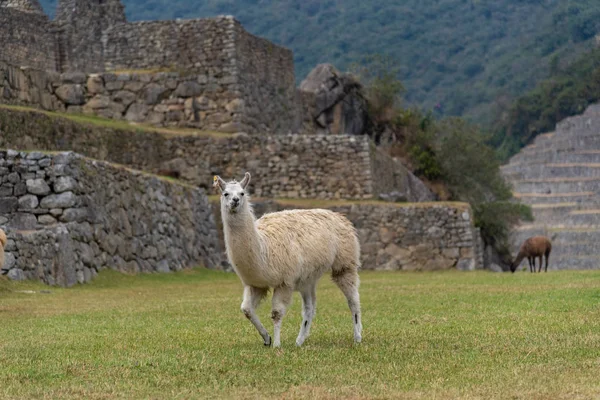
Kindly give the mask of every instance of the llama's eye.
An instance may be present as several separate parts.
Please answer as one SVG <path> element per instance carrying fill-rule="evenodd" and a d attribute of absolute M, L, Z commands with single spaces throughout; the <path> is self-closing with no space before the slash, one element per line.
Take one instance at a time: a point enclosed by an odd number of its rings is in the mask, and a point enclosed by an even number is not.
<path fill-rule="evenodd" d="M 241 191 L 240 196 L 244 196 L 244 192 L 242 192 Z"/>
<path fill-rule="evenodd" d="M 224 194 L 223 192 L 223 196 L 226 197 L 229 195 L 226 191 Z"/>

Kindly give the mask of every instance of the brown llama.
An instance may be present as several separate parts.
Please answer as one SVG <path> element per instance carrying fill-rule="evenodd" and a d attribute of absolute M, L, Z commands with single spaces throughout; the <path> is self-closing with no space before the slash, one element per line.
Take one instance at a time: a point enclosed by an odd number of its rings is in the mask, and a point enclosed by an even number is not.
<path fill-rule="evenodd" d="M 538 272 L 541 272 L 543 256 L 545 256 L 545 272 L 547 272 L 549 255 L 552 249 L 552 247 L 550 239 L 544 236 L 536 236 L 529 238 L 522 244 L 515 260 L 511 265 L 511 272 L 514 272 L 524 258 L 527 258 L 529 263 L 531 273 L 535 272 L 535 259 L 539 256 L 539 268 Z"/>
<path fill-rule="evenodd" d="M 4 249 L 6 245 L 7 241 L 7 237 L 5 233 L 1 228 L 0 230 L 0 268 L 1 270 L 4 266 L 5 258 L 4 253 Z"/>

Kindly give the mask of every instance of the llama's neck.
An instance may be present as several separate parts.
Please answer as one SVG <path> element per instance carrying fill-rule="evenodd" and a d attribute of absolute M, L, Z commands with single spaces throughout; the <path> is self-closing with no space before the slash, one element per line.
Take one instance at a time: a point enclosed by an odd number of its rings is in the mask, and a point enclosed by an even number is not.
<path fill-rule="evenodd" d="M 235 214 L 230 214 L 223 210 L 223 226 L 226 246 L 228 256 L 234 267 L 242 279 L 248 284 L 256 285 L 262 280 L 261 273 L 265 263 L 264 256 L 264 242 L 255 224 L 256 220 L 251 208 L 250 207 Z"/>
<path fill-rule="evenodd" d="M 513 262 L 513 266 L 514 264 L 515 268 L 519 266 L 522 261 L 527 255 L 525 251 L 523 250 L 521 250 L 517 255 L 516 259 Z"/>

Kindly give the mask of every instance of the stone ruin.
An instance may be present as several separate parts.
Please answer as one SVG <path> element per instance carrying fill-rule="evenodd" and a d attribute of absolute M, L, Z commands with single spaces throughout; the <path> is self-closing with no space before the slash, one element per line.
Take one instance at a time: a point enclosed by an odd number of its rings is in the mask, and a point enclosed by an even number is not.
<path fill-rule="evenodd" d="M 401 164 L 379 151 L 366 135 L 366 104 L 357 82 L 328 65 L 321 65 L 296 89 L 292 52 L 246 32 L 237 20 L 228 16 L 191 20 L 128 22 L 119 0 L 59 0 L 56 19 L 50 20 L 34 0 L 0 0 L 0 36 L 7 45 L 0 48 L 0 103 L 27 107 L 0 106 L 0 149 L 19 149 L 15 151 L 0 151 L 0 225 L 9 232 L 5 270 L 14 279 L 28 278 L 65 286 L 88 281 L 104 267 L 126 272 L 166 272 L 197 265 L 226 269 L 217 206 L 209 201 L 207 191 L 214 173 L 227 177 L 241 176 L 247 169 L 253 173 L 252 187 L 259 213 L 283 208 L 308 206 L 312 200 L 324 201 L 321 205 L 347 214 L 359 230 L 364 268 L 418 270 L 455 268 L 466 270 L 482 268 L 483 247 L 468 204 L 426 203 L 436 199 L 430 190 Z M 89 123 L 69 116 L 89 115 L 124 121 L 122 125 Z M 146 173 L 175 176 L 176 181 L 162 179 Z M 279 199 L 297 199 L 306 203 L 285 203 Z M 68 153 L 39 153 L 38 149 Z M 414 201 L 403 205 L 392 201 Z M 109 194 L 107 187 L 118 188 Z"/>
<path fill-rule="evenodd" d="M 514 255 L 524 240 L 535 235 L 545 235 L 552 239 L 553 247 L 549 260 L 549 269 L 597 269 L 600 264 L 600 258 L 597 254 L 597 245 L 600 235 L 600 134 L 600 103 L 588 106 L 583 114 L 567 118 L 557 124 L 554 132 L 538 135 L 535 140 L 510 159 L 509 163 L 500 169 L 508 182 L 512 184 L 515 198 L 532 207 L 534 221 L 520 225 L 516 230 L 512 240 Z M 521 266 L 527 265 L 525 260 Z"/>

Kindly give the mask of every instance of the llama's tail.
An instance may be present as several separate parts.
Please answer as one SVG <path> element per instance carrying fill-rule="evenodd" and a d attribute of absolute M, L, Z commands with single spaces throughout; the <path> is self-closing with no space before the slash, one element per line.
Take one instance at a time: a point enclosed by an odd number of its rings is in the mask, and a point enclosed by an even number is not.
<path fill-rule="evenodd" d="M 340 241 L 332 268 L 332 277 L 339 276 L 347 272 L 356 272 L 361 268 L 360 253 L 360 244 L 358 238 L 354 232 L 354 234 L 350 236 L 346 236 L 344 239 Z"/>

